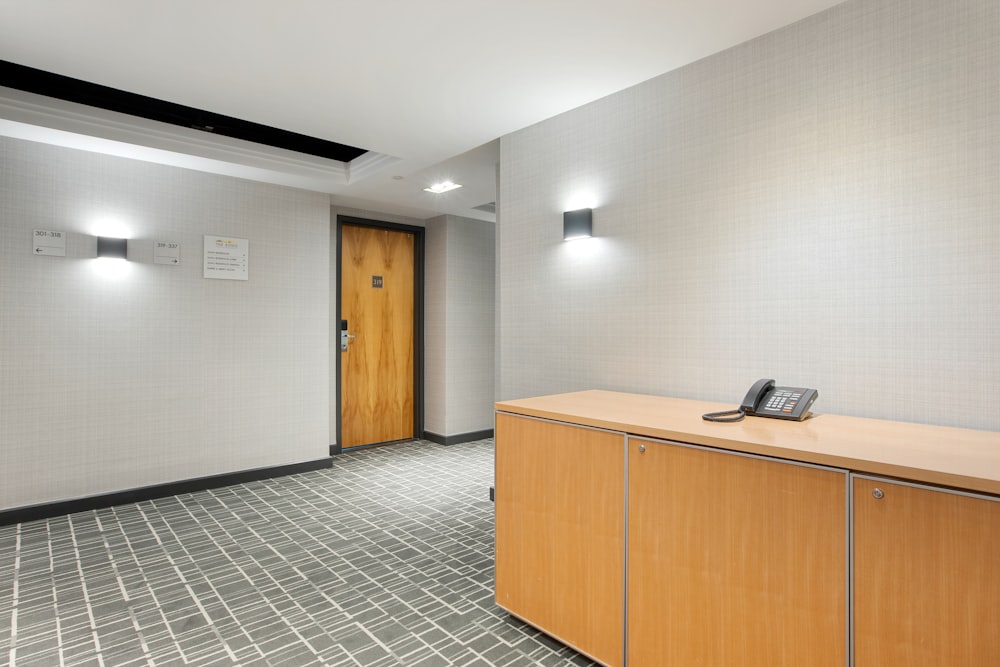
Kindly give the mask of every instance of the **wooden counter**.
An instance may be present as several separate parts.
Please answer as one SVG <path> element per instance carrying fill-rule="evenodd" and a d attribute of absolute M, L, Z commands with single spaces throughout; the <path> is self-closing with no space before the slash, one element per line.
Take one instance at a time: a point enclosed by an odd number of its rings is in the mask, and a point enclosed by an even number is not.
<path fill-rule="evenodd" d="M 701 414 L 735 407 L 727 404 L 595 390 L 497 402 L 496 411 L 567 422 L 639 435 L 842 468 L 856 472 L 904 478 L 913 481 L 1000 495 L 1000 433 L 974 430 L 822 414 L 815 415 L 802 422 L 750 417 L 735 423 L 706 422 Z"/>
<path fill-rule="evenodd" d="M 1000 664 L 1000 439 L 1000 433 L 820 414 L 801 422 L 753 417 L 734 423 L 704 422 L 702 414 L 731 408 L 723 404 L 594 390 L 496 403 L 496 604 L 608 667 L 757 664 L 773 667 L 941 667 L 994 667 Z"/>

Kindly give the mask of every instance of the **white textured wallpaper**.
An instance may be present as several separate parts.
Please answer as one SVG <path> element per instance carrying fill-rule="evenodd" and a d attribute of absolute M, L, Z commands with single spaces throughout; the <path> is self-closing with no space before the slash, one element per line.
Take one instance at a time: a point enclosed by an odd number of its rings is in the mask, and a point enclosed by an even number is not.
<path fill-rule="evenodd" d="M 448 354 L 447 391 L 448 395 L 447 430 L 444 435 L 464 434 L 493 429 L 494 402 L 495 268 L 495 223 L 449 216 L 448 241 L 448 321 L 446 347 Z"/>
<path fill-rule="evenodd" d="M 493 223 L 447 215 L 427 221 L 425 305 L 425 430 L 441 436 L 458 436 L 492 429 L 494 409 L 495 227 Z"/>
<path fill-rule="evenodd" d="M 1000 431 L 1000 128 L 1000 4 L 993 0 L 853 0 L 811 18 L 501 139 L 498 233 L 498 399 L 598 388 L 738 403 L 753 380 L 774 376 L 779 384 L 819 388 L 816 411 Z M 593 205 L 595 239 L 572 242 L 561 241 L 562 211 Z"/>
<path fill-rule="evenodd" d="M 206 476 L 321 459 L 329 453 L 329 196 L 0 137 L 0 510 Z M 211 280 L 202 278 L 203 235 L 234 236 L 249 240 L 249 280 Z M 129 238 L 129 259 L 119 276 L 100 273 L 93 237 L 104 229 L 112 236 L 117 228 Z M 33 229 L 61 230 L 68 233 L 66 257 L 36 257 L 31 252 Z M 182 262 L 176 267 L 153 264 L 153 242 L 179 242 Z"/>

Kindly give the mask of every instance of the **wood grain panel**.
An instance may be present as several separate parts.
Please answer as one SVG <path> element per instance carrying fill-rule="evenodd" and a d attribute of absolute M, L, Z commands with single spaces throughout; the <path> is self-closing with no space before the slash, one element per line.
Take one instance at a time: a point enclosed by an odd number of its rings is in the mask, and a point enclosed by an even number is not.
<path fill-rule="evenodd" d="M 356 336 L 341 355 L 341 445 L 345 447 L 410 438 L 414 436 L 414 238 L 412 233 L 344 224 L 341 231 L 341 318 L 348 320 L 350 333 Z M 374 276 L 381 277 L 381 287 L 372 286 Z"/>
<path fill-rule="evenodd" d="M 856 471 L 978 491 L 1000 496 L 1000 432 L 994 432 L 825 414 L 819 414 L 800 422 L 751 417 L 736 423 L 716 423 L 703 421 L 702 414 L 734 407 L 730 405 L 709 402 L 599 390 L 590 390 L 554 395 L 498 402 L 495 408 L 505 412 L 553 419 L 644 436 L 801 461 Z"/>
<path fill-rule="evenodd" d="M 857 667 L 941 667 L 947 665 L 970 667 L 995 667 L 1000 664 L 1000 501 L 983 499 L 880 481 L 856 478 L 854 482 L 855 616 L 855 658 Z M 882 499 L 874 498 L 874 489 L 882 489 Z"/>
<path fill-rule="evenodd" d="M 629 496 L 628 663 L 630 667 L 750 665 L 844 667 L 847 653 L 846 474 L 707 450 L 630 439 L 629 448 Z"/>
<path fill-rule="evenodd" d="M 621 665 L 623 656 L 624 559 L 624 439 L 623 435 L 500 414 L 496 417 L 496 601 L 502 607 L 606 665 Z"/>

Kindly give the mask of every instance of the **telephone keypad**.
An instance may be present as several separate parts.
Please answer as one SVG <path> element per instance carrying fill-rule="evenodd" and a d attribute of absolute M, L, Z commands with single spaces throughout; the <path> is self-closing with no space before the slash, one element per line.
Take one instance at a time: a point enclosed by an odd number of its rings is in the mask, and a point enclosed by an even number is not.
<path fill-rule="evenodd" d="M 764 409 L 769 411 L 787 414 L 791 414 L 802 395 L 802 391 L 789 391 L 780 389 L 773 392 L 764 406 Z"/>

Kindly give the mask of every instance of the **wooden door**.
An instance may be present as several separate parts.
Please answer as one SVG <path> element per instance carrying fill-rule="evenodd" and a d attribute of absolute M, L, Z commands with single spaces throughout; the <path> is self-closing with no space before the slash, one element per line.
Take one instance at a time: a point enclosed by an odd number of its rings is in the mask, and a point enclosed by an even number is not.
<path fill-rule="evenodd" d="M 497 605 L 609 667 L 623 665 L 624 599 L 624 438 L 621 434 L 502 414 L 496 416 L 495 508 L 496 526 L 495 580 Z"/>
<path fill-rule="evenodd" d="M 628 667 L 755 665 L 771 667 L 844 667 L 847 655 L 847 473 L 684 446 L 630 438 L 628 506 Z"/>
<path fill-rule="evenodd" d="M 415 241 L 412 232 L 344 224 L 341 229 L 341 319 L 346 320 L 350 337 L 347 350 L 340 353 L 341 385 L 341 409 L 340 413 L 341 447 L 347 447 L 414 438 L 414 319 Z"/>
<path fill-rule="evenodd" d="M 856 667 L 940 667 L 947 666 L 994 667 L 1000 664 L 1000 501 L 858 477 L 853 482 L 854 511 L 855 659 Z"/>

